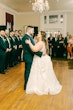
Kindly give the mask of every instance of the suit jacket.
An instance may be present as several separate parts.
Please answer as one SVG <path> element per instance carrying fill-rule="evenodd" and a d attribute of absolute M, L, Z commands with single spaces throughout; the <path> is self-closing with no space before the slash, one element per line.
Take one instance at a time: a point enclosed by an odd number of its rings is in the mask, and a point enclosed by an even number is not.
<path fill-rule="evenodd" d="M 55 38 L 53 36 L 52 38 L 50 37 L 49 36 L 48 41 L 49 47 L 54 46 Z"/>
<path fill-rule="evenodd" d="M 22 39 L 22 46 L 24 51 L 23 58 L 26 63 L 32 63 L 34 54 L 38 55 L 40 58 L 42 56 L 42 52 L 32 52 L 32 51 L 29 46 L 29 45 L 25 43 L 25 42 L 26 39 L 30 39 L 32 44 L 35 45 L 33 38 L 26 34 L 25 34 L 23 38 Z"/>
<path fill-rule="evenodd" d="M 7 48 L 9 48 L 9 44 L 7 40 L 7 37 L 4 37 L 5 41 L 5 44 Z"/>
<path fill-rule="evenodd" d="M 0 55 L 6 54 L 5 53 L 5 52 L 7 48 L 5 43 L 1 37 L 0 38 Z"/>
<path fill-rule="evenodd" d="M 14 46 L 17 46 L 15 38 L 10 36 L 11 41 L 10 39 L 10 41 L 12 50 L 14 50 Z"/>
<path fill-rule="evenodd" d="M 11 48 L 11 40 L 10 36 L 5 36 L 6 42 L 6 44 L 7 48 Z"/>
<path fill-rule="evenodd" d="M 67 48 L 68 42 L 67 44 L 68 39 L 67 35 L 64 40 L 64 44 Z"/>
<path fill-rule="evenodd" d="M 58 39 L 58 46 L 63 47 L 64 45 L 64 38 L 60 38 L 62 39 Z"/>

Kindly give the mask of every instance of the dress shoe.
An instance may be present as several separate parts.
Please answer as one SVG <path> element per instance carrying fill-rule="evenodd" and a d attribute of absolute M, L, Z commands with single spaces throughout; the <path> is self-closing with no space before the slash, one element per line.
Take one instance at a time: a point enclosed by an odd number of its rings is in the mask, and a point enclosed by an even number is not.
<path fill-rule="evenodd" d="M 1 74 L 5 74 L 4 70 L 3 72 L 0 72 Z"/>

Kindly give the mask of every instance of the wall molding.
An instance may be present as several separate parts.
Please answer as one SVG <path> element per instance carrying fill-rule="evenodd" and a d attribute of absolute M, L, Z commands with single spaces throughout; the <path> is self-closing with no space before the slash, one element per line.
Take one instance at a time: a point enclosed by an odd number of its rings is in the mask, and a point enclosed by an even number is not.
<path fill-rule="evenodd" d="M 57 10 L 55 11 L 54 9 L 53 11 L 43 12 L 44 13 L 34 12 L 17 12 L 17 14 L 39 14 L 39 15 L 51 13 L 56 12 L 54 13 L 59 13 L 59 12 L 63 13 L 67 12 L 65 13 L 69 12 L 73 12 L 73 10 Z"/>
<path fill-rule="evenodd" d="M 18 12 L 7 6 L 1 3 L 0 2 L 0 7 L 5 10 L 11 12 L 15 13 L 16 15 Z"/>

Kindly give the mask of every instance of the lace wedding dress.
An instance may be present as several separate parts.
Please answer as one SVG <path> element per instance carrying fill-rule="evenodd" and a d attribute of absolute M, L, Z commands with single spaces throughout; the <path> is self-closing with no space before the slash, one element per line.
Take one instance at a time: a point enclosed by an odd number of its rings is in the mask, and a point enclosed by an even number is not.
<path fill-rule="evenodd" d="M 32 94 L 35 93 L 33 94 L 43 95 L 52 94 L 53 95 L 57 94 L 61 91 L 62 87 L 58 80 L 57 79 L 55 74 L 53 68 L 52 62 L 50 56 L 46 55 L 41 57 L 41 58 L 36 55 L 35 54 L 33 61 L 29 77 L 26 89 L 26 93 L 28 94 Z M 43 45 L 43 47 L 41 51 L 42 51 L 42 52 L 46 50 L 45 47 L 45 45 Z"/>

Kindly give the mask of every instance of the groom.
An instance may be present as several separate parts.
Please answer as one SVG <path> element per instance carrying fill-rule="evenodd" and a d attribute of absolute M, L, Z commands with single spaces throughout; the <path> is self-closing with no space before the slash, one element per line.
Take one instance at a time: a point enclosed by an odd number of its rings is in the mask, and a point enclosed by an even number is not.
<path fill-rule="evenodd" d="M 41 52 L 32 52 L 28 44 L 27 44 L 24 42 L 28 39 L 30 39 L 32 44 L 35 45 L 33 38 L 34 31 L 34 27 L 32 26 L 27 26 L 26 31 L 26 33 L 22 39 L 23 53 L 23 57 L 25 64 L 25 70 L 24 79 L 25 81 L 24 86 L 24 90 L 26 90 L 26 87 L 28 79 L 30 72 L 31 67 L 33 60 L 33 58 L 34 54 L 39 55 L 37 56 L 41 57 L 43 53 Z M 36 66 L 36 68 L 37 68 L 37 67 Z"/>

